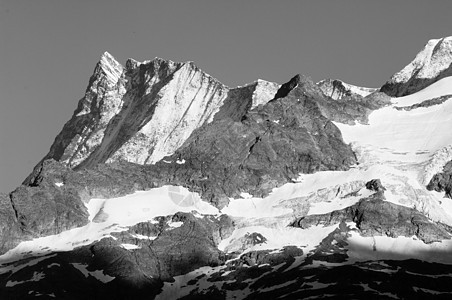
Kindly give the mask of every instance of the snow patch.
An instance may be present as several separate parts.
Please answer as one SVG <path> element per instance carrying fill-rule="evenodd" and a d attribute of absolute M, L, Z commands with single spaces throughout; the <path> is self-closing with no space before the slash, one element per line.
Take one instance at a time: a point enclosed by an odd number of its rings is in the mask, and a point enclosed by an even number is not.
<path fill-rule="evenodd" d="M 72 263 L 73 266 L 77 269 L 87 278 L 91 276 L 104 283 L 107 283 L 115 279 L 117 277 L 113 277 L 106 274 L 104 274 L 103 270 L 101 270 L 89 271 L 87 268 L 88 266 L 84 264 L 78 263 Z"/>
<path fill-rule="evenodd" d="M 133 244 L 123 243 L 125 244 L 121 244 L 122 247 L 127 250 L 131 250 L 140 249 L 141 247 L 137 245 Z"/>
<path fill-rule="evenodd" d="M 180 221 L 178 222 L 170 222 L 169 221 L 168 226 L 172 228 L 172 229 L 181 227 L 184 223 Z"/>
<path fill-rule="evenodd" d="M 131 234 L 131 236 L 138 239 L 149 240 L 153 240 L 157 238 L 157 236 L 148 236 L 137 234 Z"/>
<path fill-rule="evenodd" d="M 36 272 L 36 270 L 33 274 L 32 278 L 28 280 L 22 281 L 9 281 L 6 283 L 6 287 L 12 287 L 16 285 L 21 284 L 28 282 L 35 282 L 39 281 L 44 278 L 45 278 L 45 274 L 41 272 Z"/>

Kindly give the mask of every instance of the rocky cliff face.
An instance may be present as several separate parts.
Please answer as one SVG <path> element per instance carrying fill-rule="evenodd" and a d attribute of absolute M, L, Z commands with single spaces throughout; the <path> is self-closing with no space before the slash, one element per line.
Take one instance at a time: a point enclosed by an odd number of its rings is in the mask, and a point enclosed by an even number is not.
<path fill-rule="evenodd" d="M 109 53 L 105 52 L 96 66 L 90 80 L 84 96 L 80 101 L 70 121 L 67 122 L 61 132 L 56 138 L 48 153 L 44 159 L 51 158 L 65 163 L 70 167 L 75 166 L 88 157 L 91 153 L 100 143 L 103 138 L 106 129 L 110 121 L 122 108 L 123 103 L 122 98 L 126 91 L 124 85 L 123 75 L 124 69 Z"/>
<path fill-rule="evenodd" d="M 201 71 L 192 63 L 177 63 L 157 58 L 151 61 L 140 63 L 130 59 L 123 68 L 110 54 L 105 53 L 97 65 L 91 78 L 84 98 L 81 99 L 73 116 L 57 137 L 45 159 L 51 158 L 62 162 L 71 167 L 88 167 L 108 161 L 124 160 L 142 164 L 154 162 L 164 156 L 170 154 L 181 145 L 194 129 L 211 119 L 227 95 L 228 88 Z"/>
<path fill-rule="evenodd" d="M 246 111 L 271 99 L 278 88 L 277 84 L 259 80 L 247 86 L 234 89 L 230 89 L 201 70 L 191 62 L 178 63 L 157 58 L 142 63 L 129 59 L 124 67 L 106 52 L 98 63 L 90 80 L 85 94 L 71 118 L 57 137 L 45 159 L 53 159 L 62 162 L 70 167 L 88 168 L 100 163 L 123 160 L 140 164 L 151 164 L 172 153 L 181 146 L 196 128 L 212 121 L 216 113 L 222 108 L 220 116 L 232 116 L 241 110 Z"/>
<path fill-rule="evenodd" d="M 400 71 L 392 76 L 391 79 L 382 86 L 381 91 L 393 97 L 399 97 L 415 93 L 415 92 L 419 91 L 442 78 L 452 75 L 452 37 L 445 37 L 445 38 L 429 40 L 422 51 L 418 53 L 413 61 Z"/>

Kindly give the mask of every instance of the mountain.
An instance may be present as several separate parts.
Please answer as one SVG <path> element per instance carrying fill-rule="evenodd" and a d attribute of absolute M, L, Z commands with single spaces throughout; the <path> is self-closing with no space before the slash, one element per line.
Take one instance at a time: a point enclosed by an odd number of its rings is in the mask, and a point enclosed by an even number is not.
<path fill-rule="evenodd" d="M 259 80 L 247 86 L 231 90 L 195 66 L 192 62 L 178 63 L 157 58 L 142 63 L 129 59 L 124 67 L 108 53 L 104 52 L 91 77 L 84 97 L 80 101 L 72 117 L 57 137 L 50 150 L 43 160 L 52 159 L 59 161 L 70 167 L 91 167 L 101 163 L 123 160 L 140 164 L 154 163 L 179 148 L 195 129 L 211 121 L 218 110 L 226 103 L 224 110 L 230 109 L 229 113 L 234 113 L 237 108 L 234 98 L 241 93 L 243 109 L 255 106 L 262 102 L 268 101 L 277 89 L 277 84 Z"/>
<path fill-rule="evenodd" d="M 412 94 L 421 90 L 441 79 L 452 75 L 452 36 L 439 39 L 432 39 L 428 41 L 423 50 L 418 53 L 412 62 L 411 62 L 400 71 L 393 75 L 390 80 L 381 87 L 381 91 L 393 97 L 400 97 Z"/>
<path fill-rule="evenodd" d="M 73 115 L 56 138 L 49 151 L 20 186 L 9 194 L 0 196 L 0 299 L 52 298 L 75 299 L 259 299 L 350 298 L 450 298 L 452 254 L 452 132 L 452 77 L 447 77 L 442 64 L 436 62 L 452 50 L 451 37 L 435 41 L 435 50 L 421 50 L 416 68 L 431 71 L 427 81 L 421 71 L 414 71 L 402 81 L 378 89 L 362 88 L 336 80 L 324 80 L 316 84 L 309 77 L 299 74 L 282 84 L 260 80 L 235 88 L 228 87 L 201 70 L 192 62 L 180 63 L 162 59 L 140 62 L 130 59 L 123 66 L 107 52 L 103 54 Z M 393 89 L 405 95 L 397 97 L 392 94 Z"/>

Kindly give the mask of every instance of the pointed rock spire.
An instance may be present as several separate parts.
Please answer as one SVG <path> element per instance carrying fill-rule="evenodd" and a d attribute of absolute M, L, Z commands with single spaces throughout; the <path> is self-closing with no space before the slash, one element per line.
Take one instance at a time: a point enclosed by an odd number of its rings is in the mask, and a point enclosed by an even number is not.
<path fill-rule="evenodd" d="M 120 77 L 123 72 L 123 67 L 109 52 L 105 51 L 102 55 L 99 61 L 96 66 L 93 76 L 98 75 L 96 76 L 100 76 L 105 75 L 109 82 L 114 83 L 116 83 Z"/>

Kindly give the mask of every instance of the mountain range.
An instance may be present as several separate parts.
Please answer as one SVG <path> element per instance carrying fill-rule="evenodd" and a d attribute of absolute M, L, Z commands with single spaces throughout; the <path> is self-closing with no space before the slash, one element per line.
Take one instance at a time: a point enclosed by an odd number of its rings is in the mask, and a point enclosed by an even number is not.
<path fill-rule="evenodd" d="M 159 58 L 141 62 L 129 58 L 123 66 L 108 51 L 102 55 L 72 116 L 55 139 L 48 152 L 19 187 L 8 194 L 0 194 L 0 299 L 7 299 L 157 299 L 306 299 L 329 298 L 356 299 L 401 299 L 450 298 L 452 292 L 452 107 L 452 36 L 429 41 L 411 62 L 379 88 L 358 87 L 334 78 L 314 83 L 309 77 L 299 74 L 282 84 L 260 80 L 232 89 L 201 70 L 192 62 L 181 63 Z"/>

